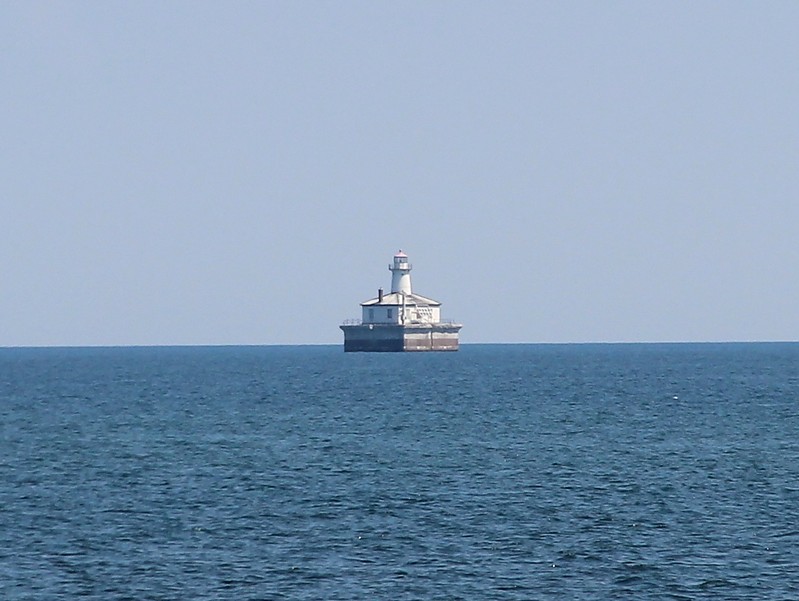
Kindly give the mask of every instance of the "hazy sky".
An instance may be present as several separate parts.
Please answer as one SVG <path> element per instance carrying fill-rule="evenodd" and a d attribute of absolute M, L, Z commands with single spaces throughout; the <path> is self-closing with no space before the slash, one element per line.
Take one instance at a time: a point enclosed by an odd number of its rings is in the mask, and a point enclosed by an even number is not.
<path fill-rule="evenodd" d="M 443 314 L 463 322 L 462 342 L 798 340 L 799 324 L 799 2 L 467 2 L 161 2 L 0 2 L 0 346 L 55 345 L 339 343 L 341 319 L 360 316 L 359 303 L 391 285 L 387 264 L 400 247 L 411 256 L 414 291 L 443 301 Z"/>

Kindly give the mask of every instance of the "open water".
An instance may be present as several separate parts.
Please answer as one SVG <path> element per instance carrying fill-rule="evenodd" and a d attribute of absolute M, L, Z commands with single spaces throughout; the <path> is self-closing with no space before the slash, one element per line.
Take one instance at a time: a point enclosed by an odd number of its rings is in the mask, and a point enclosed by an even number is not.
<path fill-rule="evenodd" d="M 453 354 L 344 354 L 339 347 L 283 347 L 0 349 L 0 600 L 347 600 L 710 599 L 799 600 L 799 344 L 677 345 L 467 345 Z"/>

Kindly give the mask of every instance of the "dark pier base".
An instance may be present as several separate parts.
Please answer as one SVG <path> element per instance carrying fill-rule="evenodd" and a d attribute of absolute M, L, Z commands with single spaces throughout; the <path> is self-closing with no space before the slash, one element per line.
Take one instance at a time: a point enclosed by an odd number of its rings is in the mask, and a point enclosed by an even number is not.
<path fill-rule="evenodd" d="M 340 326 L 344 333 L 344 352 L 401 352 L 424 351 L 457 351 L 459 347 L 458 333 L 462 326 L 458 324 L 427 324 L 401 325 L 366 324 L 362 325 L 344 325 Z"/>

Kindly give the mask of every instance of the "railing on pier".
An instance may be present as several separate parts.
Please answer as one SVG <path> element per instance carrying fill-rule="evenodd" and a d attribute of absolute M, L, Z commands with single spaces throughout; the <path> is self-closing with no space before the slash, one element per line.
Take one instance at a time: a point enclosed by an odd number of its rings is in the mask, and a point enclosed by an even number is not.
<path fill-rule="evenodd" d="M 428 321 L 408 322 L 404 325 L 460 325 L 459 321 L 447 318 L 434 323 Z M 341 325 L 352 326 L 364 325 L 363 319 L 344 319 Z M 375 322 L 370 325 L 403 325 L 392 322 L 387 323 L 381 322 Z"/>

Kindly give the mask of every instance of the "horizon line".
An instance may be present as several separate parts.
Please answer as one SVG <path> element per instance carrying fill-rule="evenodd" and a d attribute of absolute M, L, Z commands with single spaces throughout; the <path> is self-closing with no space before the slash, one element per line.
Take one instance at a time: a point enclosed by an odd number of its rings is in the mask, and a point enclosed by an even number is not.
<path fill-rule="evenodd" d="M 254 348 L 277 347 L 309 347 L 338 346 L 343 348 L 343 343 L 310 342 L 308 343 L 169 343 L 135 344 L 100 344 L 0 345 L 0 350 L 27 349 L 69 349 L 164 348 Z M 728 344 L 798 344 L 799 340 L 782 339 L 778 340 L 752 340 L 731 339 L 727 340 L 675 340 L 645 341 L 561 341 L 531 342 L 461 342 L 460 346 L 563 346 L 596 345 L 618 346 L 627 345 L 697 345 Z"/>

